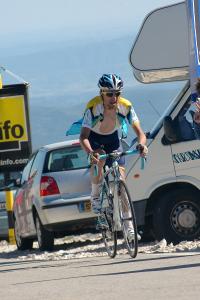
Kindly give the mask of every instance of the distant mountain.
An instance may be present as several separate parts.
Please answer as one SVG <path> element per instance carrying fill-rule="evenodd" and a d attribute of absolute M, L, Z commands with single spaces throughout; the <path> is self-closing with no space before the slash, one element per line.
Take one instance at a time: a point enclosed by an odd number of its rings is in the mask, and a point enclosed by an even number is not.
<path fill-rule="evenodd" d="M 72 136 L 66 137 L 65 134 L 67 128 L 75 121 L 81 118 L 87 101 L 91 98 L 91 94 L 84 92 L 80 100 L 80 96 L 72 101 L 71 102 L 67 101 L 68 95 L 57 98 L 57 105 L 55 106 L 43 104 L 43 98 L 40 99 L 41 103 L 40 106 L 34 104 L 30 106 L 33 146 L 36 148 L 44 144 L 75 138 L 77 136 Z M 177 94 L 181 87 L 182 86 L 168 86 L 166 85 L 161 87 L 149 86 L 136 86 L 133 88 L 127 88 L 124 92 L 124 96 L 131 100 L 138 115 L 141 120 L 142 126 L 145 131 L 149 131 L 153 126 L 169 103 Z M 51 96 L 48 99 L 50 103 L 55 102 L 55 97 Z M 70 100 L 73 100 L 72 95 Z M 38 97 L 37 102 L 40 101 Z M 129 133 L 132 134 L 130 129 Z"/>
<path fill-rule="evenodd" d="M 16 49 L 16 53 L 9 53 L 3 56 L 2 64 L 8 69 L 19 75 L 30 83 L 30 114 L 33 144 L 34 149 L 42 145 L 66 139 L 65 132 L 72 122 L 80 118 L 84 109 L 86 102 L 98 93 L 97 83 L 100 76 L 104 73 L 113 72 L 121 75 L 125 83 L 124 96 L 133 101 L 136 111 L 141 118 L 144 129 L 149 130 L 167 105 L 180 89 L 183 83 L 163 84 L 146 85 L 140 84 L 133 78 L 132 70 L 129 61 L 129 53 L 133 43 L 134 38 L 130 36 L 126 36 L 118 39 L 100 41 L 98 38 L 89 42 L 77 41 L 71 42 L 61 41 L 54 44 L 52 43 L 37 45 L 33 44 L 31 49 L 27 46 L 26 51 Z"/>
<path fill-rule="evenodd" d="M 38 45 L 33 46 L 33 48 L 29 50 L 30 52 L 14 55 L 14 53 L 3 58 L 2 64 L 6 66 L 9 69 L 18 74 L 27 81 L 31 83 L 31 92 L 33 96 L 43 96 L 52 94 L 63 95 L 67 93 L 78 93 L 95 88 L 98 79 L 101 74 L 107 72 L 113 72 L 120 73 L 128 85 L 132 79 L 131 68 L 128 59 L 129 54 L 133 41 L 133 37 L 127 36 L 119 39 L 99 41 L 98 40 L 86 42 L 80 41 L 82 42 L 75 41 L 74 43 L 65 41 L 61 41 L 54 44 L 47 44 L 46 47 Z"/>

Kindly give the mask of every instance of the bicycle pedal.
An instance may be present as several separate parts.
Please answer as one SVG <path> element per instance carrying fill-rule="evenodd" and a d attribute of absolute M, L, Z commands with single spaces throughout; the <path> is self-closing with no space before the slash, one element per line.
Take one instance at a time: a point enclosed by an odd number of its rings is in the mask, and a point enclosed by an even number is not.
<path fill-rule="evenodd" d="M 106 219 L 103 215 L 102 215 L 98 217 L 97 222 L 96 229 L 99 230 L 105 229 L 109 229 L 109 227 L 108 223 Z"/>
<path fill-rule="evenodd" d="M 110 230 L 108 231 L 107 229 L 105 233 L 106 238 L 111 239 L 112 235 Z"/>
<path fill-rule="evenodd" d="M 97 224 L 96 226 L 96 230 L 101 230 L 105 229 L 105 230 L 109 229 L 109 226 L 106 224 Z"/>

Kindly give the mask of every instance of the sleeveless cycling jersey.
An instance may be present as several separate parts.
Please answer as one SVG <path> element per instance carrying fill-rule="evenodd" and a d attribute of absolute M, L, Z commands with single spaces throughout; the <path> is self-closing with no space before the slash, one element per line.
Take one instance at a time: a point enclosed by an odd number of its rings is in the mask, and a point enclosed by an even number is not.
<path fill-rule="evenodd" d="M 82 127 L 86 127 L 90 129 L 94 132 L 102 135 L 106 135 L 111 134 L 120 128 L 122 128 L 127 119 L 130 125 L 132 125 L 139 121 L 139 120 L 130 101 L 124 98 L 120 97 L 118 101 L 116 112 L 116 122 L 115 126 L 111 132 L 102 133 L 100 130 L 100 125 L 104 118 L 104 110 L 103 101 L 101 96 L 97 96 L 88 102 L 84 115 L 82 125 Z"/>

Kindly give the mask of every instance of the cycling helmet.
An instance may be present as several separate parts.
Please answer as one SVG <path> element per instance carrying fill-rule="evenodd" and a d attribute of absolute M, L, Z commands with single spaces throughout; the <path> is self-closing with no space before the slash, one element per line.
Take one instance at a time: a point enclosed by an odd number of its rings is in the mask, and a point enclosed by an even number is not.
<path fill-rule="evenodd" d="M 117 90 L 121 90 L 123 87 L 123 82 L 119 75 L 111 74 L 103 74 L 101 78 L 99 80 L 98 85 L 101 90 L 106 89 Z"/>

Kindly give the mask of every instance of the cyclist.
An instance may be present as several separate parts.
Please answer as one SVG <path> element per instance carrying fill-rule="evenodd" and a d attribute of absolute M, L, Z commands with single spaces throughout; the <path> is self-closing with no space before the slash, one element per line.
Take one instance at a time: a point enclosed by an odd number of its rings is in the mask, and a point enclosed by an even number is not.
<path fill-rule="evenodd" d="M 98 85 L 100 89 L 100 95 L 93 98 L 88 103 L 84 114 L 80 136 L 80 142 L 83 149 L 88 153 L 89 159 L 92 165 L 91 170 L 91 182 L 92 186 L 91 193 L 91 205 L 94 213 L 99 215 L 101 207 L 100 198 L 102 175 L 103 166 L 105 162 L 98 159 L 99 154 L 106 153 L 110 153 L 116 150 L 122 150 L 118 131 L 123 125 L 126 118 L 132 127 L 138 138 L 138 148 L 142 156 L 146 156 L 148 150 L 146 146 L 146 137 L 142 129 L 138 118 L 130 101 L 121 97 L 123 82 L 119 75 L 111 74 L 104 74 L 99 80 Z M 122 179 L 125 179 L 125 171 L 124 167 L 125 163 L 125 158 L 122 156 L 118 162 Z M 94 172 L 93 168 L 94 164 L 98 164 L 98 175 L 94 177 Z M 103 226 L 104 221 L 102 218 L 98 218 L 99 226 Z M 134 234 L 133 230 L 130 225 L 130 236 Z M 110 166 L 112 162 L 107 161 L 106 163 Z"/>

